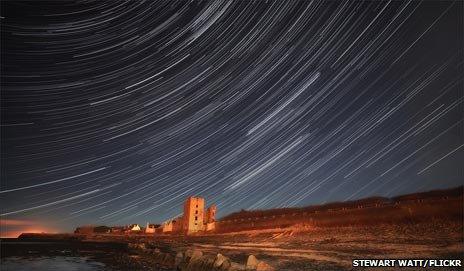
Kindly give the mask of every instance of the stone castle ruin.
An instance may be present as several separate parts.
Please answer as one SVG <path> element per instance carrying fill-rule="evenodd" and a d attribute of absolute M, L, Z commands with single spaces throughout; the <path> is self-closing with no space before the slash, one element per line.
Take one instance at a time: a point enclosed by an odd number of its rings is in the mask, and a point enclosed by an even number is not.
<path fill-rule="evenodd" d="M 216 221 L 215 217 L 217 208 L 214 204 L 205 210 L 205 199 L 200 197 L 188 197 L 184 203 L 184 210 L 183 215 L 169 220 L 163 223 L 159 231 L 162 233 L 176 233 L 191 234 L 199 232 L 204 232 L 211 231 L 215 230 L 215 225 Z"/>

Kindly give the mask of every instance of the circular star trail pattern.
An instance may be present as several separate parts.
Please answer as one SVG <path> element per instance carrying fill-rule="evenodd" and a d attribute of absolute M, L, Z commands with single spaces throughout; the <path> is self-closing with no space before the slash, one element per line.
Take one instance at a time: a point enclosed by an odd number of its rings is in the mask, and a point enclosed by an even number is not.
<path fill-rule="evenodd" d="M 463 3 L 459 1 L 179 1 L 100 1 L 38 2 L 2 1 L 1 35 L 2 53 L 1 134 L 2 138 L 1 218 L 41 221 L 67 231 L 80 224 L 114 224 L 160 222 L 182 213 L 181 204 L 188 195 L 199 195 L 218 205 L 219 216 L 242 209 L 258 209 L 308 205 L 380 195 L 385 196 L 461 185 L 463 153 Z"/>

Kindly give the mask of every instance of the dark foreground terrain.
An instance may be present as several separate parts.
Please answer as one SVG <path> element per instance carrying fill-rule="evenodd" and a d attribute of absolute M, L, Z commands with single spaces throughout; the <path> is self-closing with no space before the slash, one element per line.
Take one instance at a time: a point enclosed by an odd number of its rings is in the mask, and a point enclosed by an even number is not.
<path fill-rule="evenodd" d="M 105 264 L 108 270 L 175 270 L 174 266 L 178 252 L 192 251 L 201 251 L 204 256 L 214 259 L 219 252 L 233 262 L 245 265 L 248 257 L 252 255 L 270 265 L 276 270 L 354 270 L 351 264 L 353 259 L 396 258 L 431 259 L 463 259 L 464 251 L 463 228 L 461 223 L 430 221 L 429 223 L 394 225 L 383 225 L 364 227 L 318 228 L 302 225 L 279 229 L 258 230 L 236 233 L 194 236 L 182 236 L 160 235 L 156 236 L 138 235 L 93 235 L 84 240 L 57 242 L 30 242 L 14 240 L 2 240 L 2 257 L 21 256 L 33 257 L 47 255 L 84 256 Z M 428 268 L 423 270 L 460 270 L 455 268 Z M 396 268 L 375 268 L 375 270 L 399 270 Z M 374 270 L 374 268 L 357 268 L 356 270 Z M 208 269 L 184 269 L 182 270 L 210 270 Z M 409 268 L 405 270 L 417 270 Z"/>

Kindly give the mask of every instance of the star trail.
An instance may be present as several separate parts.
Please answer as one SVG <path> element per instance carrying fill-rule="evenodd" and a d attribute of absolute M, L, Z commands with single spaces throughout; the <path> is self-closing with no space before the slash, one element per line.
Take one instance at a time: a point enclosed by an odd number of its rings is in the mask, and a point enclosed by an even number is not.
<path fill-rule="evenodd" d="M 1 1 L 1 220 L 32 222 L 66 232 L 82 224 L 118 225 L 132 223 L 161 222 L 182 213 L 181 204 L 188 195 L 204 196 L 208 203 L 217 203 L 219 217 L 241 209 L 259 209 L 309 205 L 374 196 L 387 196 L 463 185 L 464 138 L 463 131 L 463 1 L 99 1 L 35 2 Z"/>

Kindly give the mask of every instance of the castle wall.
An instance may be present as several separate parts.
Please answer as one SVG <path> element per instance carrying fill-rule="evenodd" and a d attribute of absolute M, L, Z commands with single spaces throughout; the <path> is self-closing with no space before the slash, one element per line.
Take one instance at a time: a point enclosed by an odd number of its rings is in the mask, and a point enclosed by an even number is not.
<path fill-rule="evenodd" d="M 211 223 L 206 223 L 205 226 L 205 231 L 209 232 L 214 231 L 215 231 L 216 227 L 215 229 L 216 222 L 209 222 Z"/>
<path fill-rule="evenodd" d="M 329 209 L 322 208 L 318 210 L 305 208 L 297 209 L 291 209 L 286 212 L 258 212 L 247 212 L 234 214 L 231 219 L 225 219 L 216 222 L 215 229 L 216 232 L 230 232 L 248 230 L 254 230 L 276 228 L 282 228 L 298 224 L 304 224 L 312 226 L 323 227 L 365 225 L 427 221 L 444 217 L 449 218 L 451 217 L 461 221 L 464 219 L 462 206 L 463 200 L 462 194 L 460 197 L 452 198 L 419 199 L 404 201 L 384 202 L 383 204 L 349 205 L 345 206 L 341 205 L 337 208 Z"/>
<path fill-rule="evenodd" d="M 174 220 L 173 219 L 173 224 L 172 231 L 176 233 L 179 233 L 183 232 L 184 224 L 184 219 L 183 217 L 179 217 Z"/>
<path fill-rule="evenodd" d="M 169 233 L 173 231 L 173 225 L 172 221 L 170 221 L 168 222 L 164 224 L 163 224 L 162 228 L 162 232 L 165 233 Z"/>
<path fill-rule="evenodd" d="M 149 234 L 154 233 L 155 233 L 155 228 L 151 228 L 147 227 L 145 230 L 145 233 Z"/>

